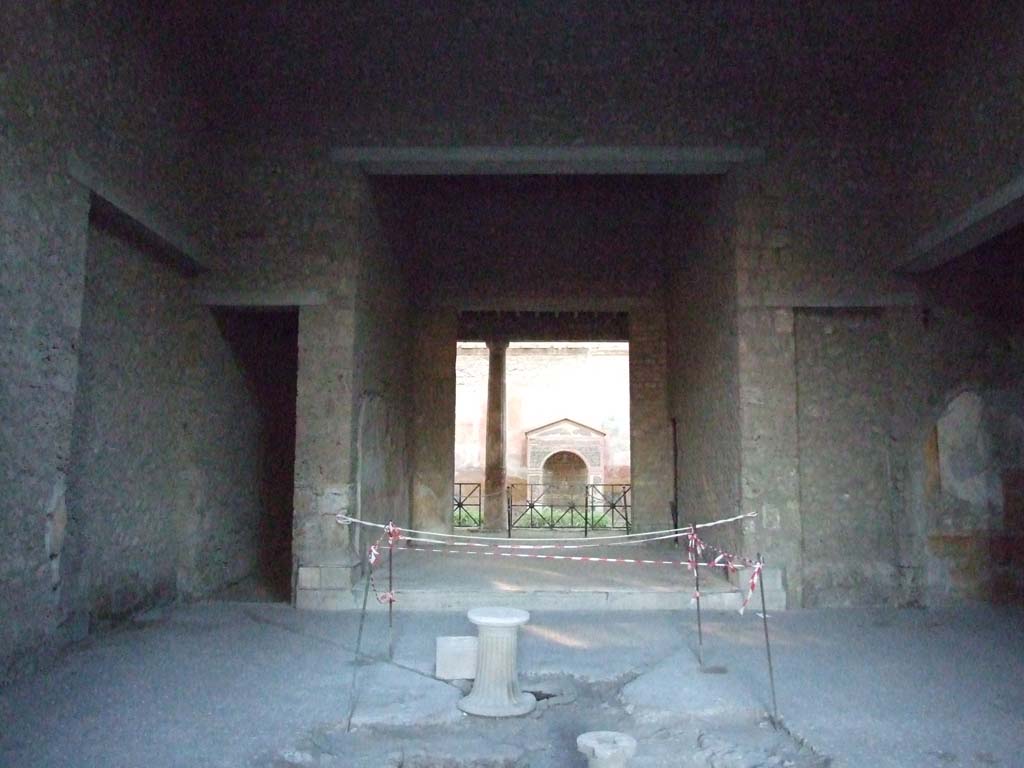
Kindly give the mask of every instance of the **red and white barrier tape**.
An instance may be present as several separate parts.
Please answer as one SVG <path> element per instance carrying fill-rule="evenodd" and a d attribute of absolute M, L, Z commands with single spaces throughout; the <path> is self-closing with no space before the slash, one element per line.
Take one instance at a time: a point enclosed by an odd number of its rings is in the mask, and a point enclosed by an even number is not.
<path fill-rule="evenodd" d="M 619 534 L 599 537 L 610 547 L 617 540 L 636 540 L 641 541 L 666 539 L 688 534 L 691 528 L 700 529 L 713 527 L 757 516 L 756 511 L 727 518 L 683 527 L 641 533 Z M 425 531 L 409 528 L 404 533 L 408 534 L 447 539 L 458 540 L 506 542 L 506 547 L 515 548 L 523 545 L 509 545 L 507 537 L 493 537 L 464 534 L 444 533 Z M 382 524 L 358 519 L 345 514 L 338 514 L 335 519 L 339 524 L 348 525 L 355 524 L 384 530 L 394 523 Z M 548 543 L 579 541 L 574 536 L 548 539 Z"/>
<path fill-rule="evenodd" d="M 481 544 L 488 549 L 452 549 L 449 543 L 403 535 L 403 530 L 391 522 L 380 527 L 385 531 L 368 549 L 369 579 L 377 601 L 383 605 L 397 602 L 394 589 L 379 591 L 375 583 L 374 569 L 381 557 L 381 547 L 386 537 L 390 555 L 394 554 L 394 545 L 403 538 L 411 542 L 441 543 L 441 547 L 426 548 L 420 547 L 405 547 L 404 551 L 476 555 L 496 557 L 618 564 L 685 566 L 694 573 L 698 567 L 722 568 L 731 573 L 746 567 L 753 567 L 748 584 L 748 591 L 739 612 L 744 613 L 757 587 L 763 568 L 763 563 L 732 555 L 703 542 L 696 533 L 696 527 L 692 526 L 684 531 L 688 544 L 688 557 L 687 561 L 643 558 L 619 558 L 578 555 L 562 555 L 521 552 L 495 551 L 496 546 Z M 713 561 L 701 562 L 697 559 L 706 549 L 711 549 L 720 552 Z M 701 596 L 699 590 L 694 590 L 693 600 L 699 600 Z M 737 566 L 734 561 L 738 561 L 742 564 Z"/>
<path fill-rule="evenodd" d="M 377 602 L 382 604 L 397 603 L 393 588 L 382 592 L 378 589 L 374 577 L 374 568 L 381 557 L 380 547 L 386 537 L 389 550 L 389 555 L 393 556 L 394 546 L 402 537 L 402 530 L 391 521 L 383 527 L 384 533 L 369 547 L 368 554 L 369 580 Z"/>
<path fill-rule="evenodd" d="M 759 579 L 762 573 L 763 565 L 761 562 L 757 562 L 754 566 L 749 581 L 749 588 L 746 596 L 739 611 L 740 614 L 743 615 L 757 587 Z"/>
<path fill-rule="evenodd" d="M 535 551 L 548 550 L 577 550 L 631 546 L 638 546 L 652 542 L 676 538 L 675 533 L 665 536 L 629 541 L 618 541 L 604 542 L 604 537 L 597 537 L 578 544 L 564 544 L 560 543 L 546 544 L 500 544 L 483 541 L 479 542 L 469 541 L 449 541 L 429 536 L 404 536 L 405 540 L 416 543 L 437 545 L 447 547 L 462 547 L 482 549 L 519 550 Z"/>
<path fill-rule="evenodd" d="M 477 555 L 487 557 L 518 558 L 579 562 L 622 564 L 684 566 L 688 565 L 688 561 L 676 560 L 629 558 L 617 558 L 594 556 L 508 552 L 491 550 L 434 548 L 416 546 L 406 548 L 400 551 L 409 551 L 448 554 Z M 700 567 L 723 568 L 728 567 L 723 564 L 705 563 L 696 563 Z"/>

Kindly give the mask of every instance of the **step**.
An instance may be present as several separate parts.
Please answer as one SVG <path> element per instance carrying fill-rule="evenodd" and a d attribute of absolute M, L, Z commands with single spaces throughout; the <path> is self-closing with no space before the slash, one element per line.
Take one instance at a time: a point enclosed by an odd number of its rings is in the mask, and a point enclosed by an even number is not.
<path fill-rule="evenodd" d="M 697 608 L 692 593 L 687 591 L 595 590 L 515 590 L 401 589 L 396 591 L 396 610 L 435 612 L 463 611 L 484 605 L 518 608 L 529 610 L 586 611 L 606 610 L 627 611 L 681 610 Z M 737 589 L 702 592 L 701 606 L 703 610 L 722 611 L 739 610 L 744 595 Z M 352 589 L 352 608 L 358 610 L 362 603 L 362 589 Z"/>

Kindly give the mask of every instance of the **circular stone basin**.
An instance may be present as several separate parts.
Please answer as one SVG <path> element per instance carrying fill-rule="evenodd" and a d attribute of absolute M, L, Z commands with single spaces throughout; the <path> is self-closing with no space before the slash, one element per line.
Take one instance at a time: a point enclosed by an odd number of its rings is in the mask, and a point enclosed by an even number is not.
<path fill-rule="evenodd" d="M 521 609 L 497 607 L 470 608 L 467 615 L 470 622 L 477 626 L 506 627 L 517 627 L 528 622 L 530 618 L 529 612 Z"/>

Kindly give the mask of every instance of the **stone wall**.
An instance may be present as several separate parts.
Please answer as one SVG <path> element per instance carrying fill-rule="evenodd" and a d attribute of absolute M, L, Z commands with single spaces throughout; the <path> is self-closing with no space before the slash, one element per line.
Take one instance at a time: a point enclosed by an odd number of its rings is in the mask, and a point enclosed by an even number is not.
<path fill-rule="evenodd" d="M 374 194 L 370 182 L 361 178 L 363 199 L 361 204 L 359 268 L 356 285 L 354 370 L 355 390 L 358 394 L 357 443 L 359 510 L 362 518 L 382 523 L 390 521 L 407 528 L 410 518 L 409 495 L 408 428 L 411 406 L 412 345 L 409 330 L 412 315 L 406 269 L 399 259 L 395 241 L 402 236 L 402 230 L 394 221 L 393 211 L 384 209 L 390 202 Z"/>
<path fill-rule="evenodd" d="M 731 179 L 711 183 L 698 200 L 689 205 L 682 199 L 670 263 L 671 275 L 667 297 L 668 319 L 668 380 L 671 416 L 676 419 L 679 454 L 676 472 L 679 489 L 679 520 L 683 524 L 735 516 L 739 507 L 739 463 L 738 352 L 736 318 L 736 262 L 734 192 Z M 730 551 L 740 551 L 743 544 L 739 525 L 708 532 L 708 540 Z"/>
<path fill-rule="evenodd" d="M 205 229 L 206 180 L 214 145 L 203 137 L 205 111 L 193 71 L 207 52 L 205 35 L 178 35 L 193 25 L 186 14 L 104 1 L 81 6 L 38 1 L 20 2 L 6 9 L 0 44 L 5 53 L 0 66 L 0 251 L 0 322 L 5 330 L 0 343 L 0 365 L 4 372 L 0 461 L 5 490 L 0 501 L 0 679 L 18 658 L 29 664 L 82 631 L 66 610 L 61 583 L 54 584 L 53 569 L 60 567 L 62 539 L 55 533 L 65 511 L 87 247 L 89 192 L 68 177 L 67 157 L 72 150 L 136 207 L 155 213 L 190 236 Z"/>
<path fill-rule="evenodd" d="M 1024 22 L 1024 9 L 1016 4 L 988 4 L 981 6 L 962 6 L 957 23 L 933 28 L 928 55 L 921 56 L 916 77 L 901 100 L 898 114 L 904 130 L 903 140 L 907 148 L 906 173 L 893 204 L 905 215 L 905 245 L 940 225 L 966 212 L 972 205 L 1024 174 L 1024 41 L 1016 32 Z"/>
<path fill-rule="evenodd" d="M 962 544 L 989 549 L 991 535 L 1007 529 L 996 518 L 990 526 L 977 525 L 976 514 L 961 505 L 948 506 L 936 492 L 941 488 L 938 462 L 942 459 L 936 438 L 936 424 L 955 400 L 970 391 L 986 398 L 993 393 L 1019 392 L 1024 380 L 1024 335 L 1001 324 L 939 306 L 926 310 L 888 310 L 886 314 L 892 359 L 892 469 L 895 494 L 895 513 L 899 531 L 900 601 L 915 603 L 941 603 L 960 596 L 981 596 L 989 588 L 992 571 L 985 567 L 966 574 L 957 586 L 947 579 L 957 553 L 936 551 L 931 536 L 953 534 L 970 539 Z"/>
<path fill-rule="evenodd" d="M 631 500 L 633 512 L 633 527 L 638 531 L 662 530 L 671 526 L 670 502 L 672 497 L 672 457 L 667 374 L 666 313 L 662 293 L 647 307 L 629 313 L 630 377 Z"/>
<path fill-rule="evenodd" d="M 795 313 L 797 416 L 804 606 L 885 603 L 897 593 L 898 532 L 893 512 L 890 423 L 892 417 L 890 365 L 891 357 L 882 311 L 873 309 L 799 310 Z"/>
<path fill-rule="evenodd" d="M 68 526 L 64 546 L 62 598 L 69 613 L 83 612 L 94 620 L 116 618 L 161 600 L 204 595 L 256 571 L 260 517 L 260 420 L 254 393 L 210 310 L 189 302 L 185 277 L 155 260 L 150 250 L 102 224 L 89 228 L 85 297 L 80 338 L 79 372 L 67 493 Z"/>
<path fill-rule="evenodd" d="M 322 286 L 329 305 L 305 308 L 301 314 L 315 324 L 305 336 L 300 333 L 300 384 L 298 445 L 305 462 L 304 473 L 296 479 L 296 497 L 303 500 L 301 521 L 297 515 L 295 553 L 298 561 L 296 604 L 304 608 L 335 609 L 351 601 L 348 590 L 358 576 L 356 570 L 372 537 L 368 530 L 340 526 L 334 516 L 342 511 L 368 521 L 408 526 L 410 519 L 408 437 L 412 346 L 408 332 L 410 312 L 404 269 L 397 260 L 393 240 L 402 230 L 382 224 L 390 212 L 364 175 L 326 176 L 324 193 L 331 200 L 341 195 L 343 209 L 320 208 L 314 230 L 326 235 L 307 241 L 311 258 L 332 260 L 326 276 L 281 250 L 284 283 L 299 291 Z M 346 275 L 343 285 L 330 281 L 329 275 Z"/>
<path fill-rule="evenodd" d="M 411 494 L 413 527 L 426 531 L 449 532 L 453 529 L 452 506 L 452 482 L 454 475 L 454 454 L 456 393 L 457 313 L 451 309 L 432 308 L 418 310 L 414 324 L 414 333 L 412 447 L 412 487 Z"/>

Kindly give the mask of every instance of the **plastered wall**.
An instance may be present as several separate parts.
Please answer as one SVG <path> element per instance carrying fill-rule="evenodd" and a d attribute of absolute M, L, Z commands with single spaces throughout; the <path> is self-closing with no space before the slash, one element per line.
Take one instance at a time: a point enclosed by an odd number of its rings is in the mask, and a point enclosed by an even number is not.
<path fill-rule="evenodd" d="M 93 621 L 121 617 L 155 602 L 204 595 L 256 571 L 260 510 L 260 422 L 254 397 L 241 368 L 209 309 L 188 302 L 185 278 L 158 261 L 149 250 L 101 224 L 90 226 L 75 411 L 67 495 L 67 526 L 62 564 L 62 598 L 70 612 L 85 612 Z"/>
<path fill-rule="evenodd" d="M 180 30 L 189 24 L 187 17 L 113 3 L 81 5 L 26 2 L 6 7 L 0 46 L 5 52 L 0 68 L 0 281 L 0 317 L 5 330 L 0 343 L 4 385 L 0 391 L 0 474 L 4 487 L 0 499 L 0 679 L 30 667 L 83 630 L 64 592 L 62 553 L 70 538 L 57 535 L 67 511 L 67 497 L 88 240 L 89 191 L 69 178 L 67 157 L 72 150 L 109 183 L 133 200 L 175 222 L 189 235 L 205 229 L 204 206 L 210 142 L 199 141 L 204 125 L 201 95 L 193 90 L 190 67 L 200 61 L 205 51 L 202 35 L 192 37 L 193 57 L 180 56 L 180 37 L 159 35 L 158 30 Z"/>
<path fill-rule="evenodd" d="M 668 322 L 668 382 L 671 416 L 675 418 L 679 456 L 675 470 L 679 487 L 679 515 L 681 523 L 702 522 L 736 515 L 739 504 L 739 465 L 738 358 L 736 308 L 735 200 L 732 180 L 714 180 L 693 203 L 681 198 L 669 262 L 671 271 L 666 303 Z M 709 533 L 708 540 L 730 551 L 739 552 L 743 543 L 739 526 Z"/>

